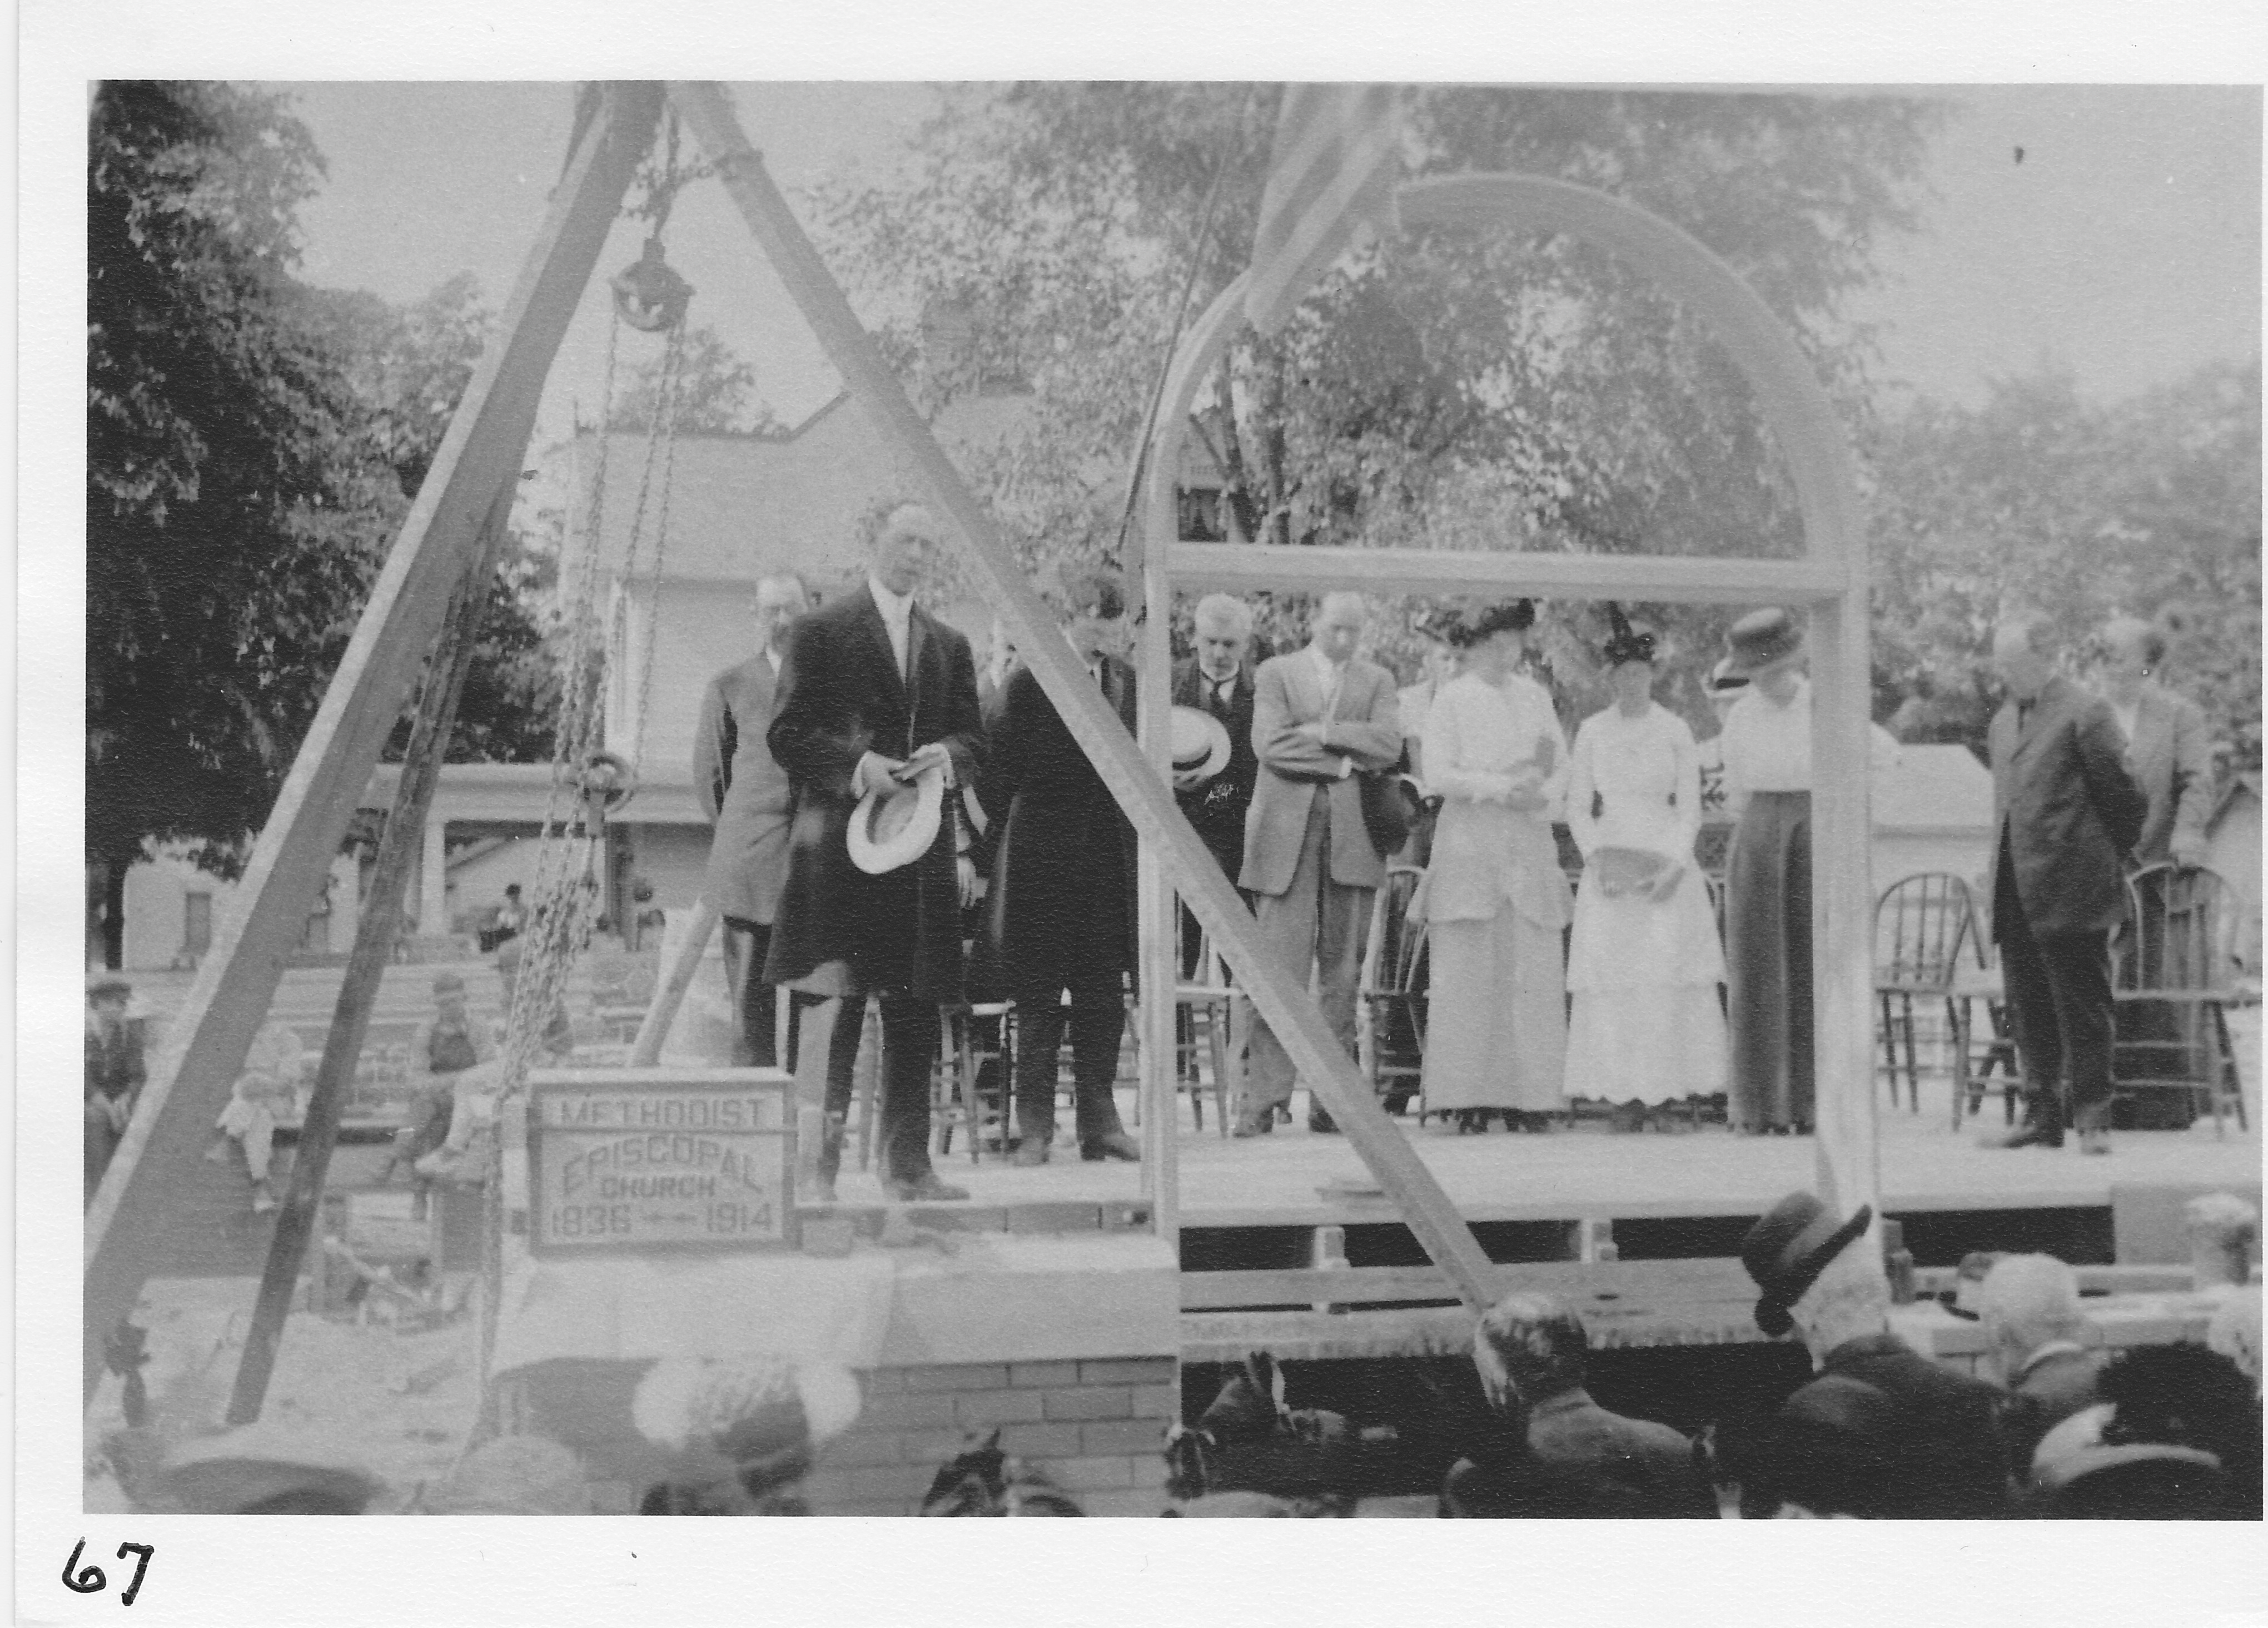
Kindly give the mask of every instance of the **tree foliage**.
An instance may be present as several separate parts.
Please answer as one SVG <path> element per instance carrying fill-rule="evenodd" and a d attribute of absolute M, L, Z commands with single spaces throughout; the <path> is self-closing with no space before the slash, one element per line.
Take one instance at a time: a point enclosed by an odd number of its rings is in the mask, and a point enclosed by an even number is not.
<path fill-rule="evenodd" d="M 1408 232 L 1344 261 L 1270 339 L 1243 330 L 1198 401 L 1191 432 L 1221 468 L 1239 534 L 1279 542 L 1646 552 L 1791 554 L 1799 542 L 1795 500 L 1738 371 L 1693 317 L 1589 246 L 1507 232 Z M 1186 279 L 1200 310 L 1248 259 L 1279 92 L 1275 86 L 1045 84 L 959 93 L 924 134 L 910 185 L 821 188 L 814 200 L 832 254 L 916 388 L 926 387 L 919 313 L 941 301 L 974 312 L 983 372 L 1029 384 L 1032 431 L 971 472 L 1031 564 L 1114 554 L 1127 468 Z M 1869 339 L 1840 313 L 1882 234 L 1911 225 L 1915 184 L 1935 109 L 1914 99 L 1425 88 L 1412 95 L 1403 157 L 1415 173 L 1509 169 L 1576 180 L 1637 202 L 1692 232 L 1744 276 L 1796 334 L 1852 420 L 1862 416 Z M 1696 646 L 1715 645 L 1724 612 L 1656 607 L 1655 619 Z M 1572 673 L 1596 630 L 1588 609 L 1554 618 L 1550 636 Z M 1213 229 L 1201 249 L 1197 231 L 1217 170 L 1221 188 Z"/>
<path fill-rule="evenodd" d="M 2092 637 L 2111 615 L 2166 615 L 2176 628 L 2170 681 L 2201 702 L 2239 768 L 2260 764 L 2260 373 L 2257 363 L 2209 365 L 2174 385 L 2110 405 L 2087 402 L 2065 376 L 1999 380 L 1976 409 L 1924 401 L 1879 424 L 1870 452 L 1878 485 L 1874 502 L 1874 671 L 1877 706 L 1906 738 L 1981 743 L 1995 698 L 1985 660 L 1993 622 L 2017 608 L 2046 611 L 2081 667 Z"/>
<path fill-rule="evenodd" d="M 711 328 L 692 324 L 685 333 L 670 419 L 673 429 L 685 434 L 764 434 L 782 428 L 757 394 L 756 371 Z M 633 365 L 625 386 L 618 387 L 608 417 L 608 428 L 617 431 L 647 432 L 656 422 L 663 383 L 664 357 L 659 355 Z"/>
<path fill-rule="evenodd" d="M 90 119 L 87 526 L 88 860 L 120 875 L 147 838 L 198 843 L 202 860 L 227 873 L 265 816 L 351 631 L 370 583 L 436 451 L 490 321 L 469 283 L 455 282 L 404 312 L 366 296 L 318 292 L 297 281 L 296 210 L 320 183 L 323 166 L 307 131 L 280 98 L 226 84 L 107 82 L 96 90 Z M 532 630 L 515 590 L 516 565 L 491 593 L 490 646 L 468 688 L 459 751 L 523 753 L 543 740 L 541 679 L 526 655 Z"/>

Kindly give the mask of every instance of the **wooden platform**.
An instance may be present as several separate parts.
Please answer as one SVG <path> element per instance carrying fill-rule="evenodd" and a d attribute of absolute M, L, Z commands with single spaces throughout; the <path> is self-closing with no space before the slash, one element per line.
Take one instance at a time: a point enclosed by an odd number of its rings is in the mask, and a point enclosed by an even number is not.
<path fill-rule="evenodd" d="M 1810 1138 L 1735 1137 L 1718 1126 L 1689 1132 L 1617 1135 L 1586 1129 L 1543 1134 L 1459 1137 L 1442 1125 L 1398 1122 L 1468 1220 L 1494 1222 L 1756 1216 L 1790 1190 L 1814 1185 L 1816 1156 Z M 1923 1114 L 1886 1109 L 1881 1117 L 1883 1206 L 1888 1213 L 2109 1207 L 2113 1186 L 2258 1188 L 2262 1152 L 2257 1131 L 2215 1137 L 2208 1121 L 2183 1132 L 2115 1132 L 2111 1157 L 2084 1159 L 2075 1150 L 1984 1150 L 1950 1131 L 1937 1104 Z M 1179 1137 L 1182 1227 L 1190 1229 L 1393 1223 L 1396 1212 L 1384 1199 L 1322 1194 L 1326 1183 L 1366 1182 L 1361 1162 L 1340 1137 L 1312 1134 L 1298 1123 L 1263 1138 L 1226 1141 L 1214 1133 L 1209 1118 L 1203 1134 L 1183 1125 Z M 1137 1200 L 1142 1190 L 1137 1166 L 1079 1162 L 1072 1149 L 1059 1145 L 1049 1166 L 1019 1169 L 993 1156 L 972 1165 L 959 1147 L 936 1161 L 944 1178 L 968 1189 L 979 1209 Z M 846 1168 L 838 1189 L 846 1204 L 878 1204 L 881 1194 L 873 1175 Z M 1999 1124 L 1997 1104 L 1983 1123 Z"/>

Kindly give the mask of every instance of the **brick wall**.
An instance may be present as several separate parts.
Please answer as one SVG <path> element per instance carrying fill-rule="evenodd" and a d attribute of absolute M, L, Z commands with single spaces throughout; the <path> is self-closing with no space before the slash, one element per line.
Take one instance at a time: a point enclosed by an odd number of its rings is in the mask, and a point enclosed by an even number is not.
<path fill-rule="evenodd" d="M 968 1439 L 1000 1428 L 1002 1449 L 1028 1461 L 1075 1496 L 1088 1515 L 1157 1516 L 1167 1505 L 1162 1436 L 1178 1411 L 1177 1362 L 1171 1357 L 947 1365 L 876 1370 L 861 1376 L 865 1403 L 855 1426 L 822 1453 L 804 1490 L 814 1514 L 912 1514 L 939 1465 L 962 1450 Z"/>

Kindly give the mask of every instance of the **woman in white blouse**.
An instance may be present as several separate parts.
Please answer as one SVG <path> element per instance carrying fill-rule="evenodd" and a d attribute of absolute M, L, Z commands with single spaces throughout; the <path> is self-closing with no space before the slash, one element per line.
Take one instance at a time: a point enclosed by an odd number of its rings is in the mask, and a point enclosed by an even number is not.
<path fill-rule="evenodd" d="M 1455 1113 L 1461 1131 L 1484 1129 L 1490 1114 L 1501 1113 L 1514 1128 L 1541 1130 L 1561 1103 L 1565 1028 L 1563 938 L 1570 907 L 1551 829 L 1562 808 L 1569 753 L 1547 691 L 1515 670 L 1535 616 L 1530 600 L 1487 607 L 1447 624 L 1444 636 L 1463 656 L 1463 672 L 1437 690 L 1422 739 L 1428 791 L 1443 798 L 1426 879 L 1411 909 L 1429 924 L 1430 988 L 1422 1089 L 1425 1111 Z"/>
<path fill-rule="evenodd" d="M 1727 1118 L 1736 1131 L 1750 1134 L 1808 1133 L 1815 1117 L 1810 853 L 1811 716 L 1808 687 L 1801 674 L 1803 637 L 1786 610 L 1771 607 L 1742 617 L 1728 630 L 1727 673 L 1748 677 L 1750 688 L 1727 714 L 1720 748 L 1727 807 L 1739 819 L 1727 859 L 1725 933 L 1734 1082 Z"/>
<path fill-rule="evenodd" d="M 1652 701 L 1655 642 L 1609 606 L 1614 632 L 1603 648 L 1616 704 L 1583 722 L 1573 747 L 1567 792 L 1567 821 L 1587 863 L 1574 911 L 1566 983 L 1572 995 L 1565 1093 L 1623 1104 L 1620 1128 L 1638 1129 L 1654 1105 L 1726 1090 L 1727 1050 L 1719 992 L 1725 963 L 1705 882 L 1693 852 L 1700 824 L 1698 758 L 1693 734 L 1681 718 Z"/>

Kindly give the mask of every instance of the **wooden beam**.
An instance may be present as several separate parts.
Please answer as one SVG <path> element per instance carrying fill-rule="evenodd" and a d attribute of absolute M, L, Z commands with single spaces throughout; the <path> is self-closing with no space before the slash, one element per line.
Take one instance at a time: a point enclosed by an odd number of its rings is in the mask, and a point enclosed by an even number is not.
<path fill-rule="evenodd" d="M 632 1046 L 630 1062 L 634 1067 L 657 1064 L 665 1042 L 720 917 L 706 892 L 698 897 L 674 956 L 659 978 Z M 777 1030 L 784 1045 L 786 1028 Z"/>
<path fill-rule="evenodd" d="M 1587 1314 L 1635 1300 L 1700 1301 L 1753 1306 L 1758 1292 L 1737 1257 L 1708 1257 L 1626 1263 L 1565 1262 L 1491 1265 L 1485 1277 L 1492 1297 L 1527 1291 L 1560 1295 Z M 1350 1305 L 1454 1300 L 1455 1293 L 1441 1272 L 1432 1267 L 1348 1267 L 1326 1271 L 1311 1269 L 1249 1270 L 1184 1272 L 1181 1278 L 1181 1305 L 1187 1311 L 1299 1306 L 1319 1300 Z"/>
<path fill-rule="evenodd" d="M 907 454 L 987 574 L 1023 658 L 1145 843 L 1160 856 L 1168 879 L 1190 904 L 1351 1145 L 1397 1202 L 1418 1240 L 1472 1307 L 1484 1305 L 1486 1258 L 1450 1201 L 1336 1046 L 1304 985 L 1265 955 L 1249 912 L 1178 808 L 1166 780 L 1146 762 L 1075 658 L 991 521 L 935 441 L 742 134 L 723 88 L 711 83 L 674 83 L 670 98 L 711 158 L 759 244 L 852 391 Z"/>
<path fill-rule="evenodd" d="M 518 475 L 545 378 L 659 114 L 657 86 L 609 85 L 600 114 L 583 133 L 504 314 L 499 337 L 483 354 L 278 796 L 169 1043 L 85 1220 L 84 1393 L 90 1397 L 101 1374 L 103 1337 L 131 1312 L 143 1286 L 153 1241 L 168 1224 L 272 998 L 275 987 L 425 652 L 430 650 L 491 503 Z"/>
<path fill-rule="evenodd" d="M 513 493 L 508 484 L 492 503 L 482 541 L 458 585 L 445 627 L 427 670 L 394 803 L 381 839 L 365 904 L 337 996 L 249 1325 L 225 1420 L 232 1426 L 258 1419 L 309 1242 L 317 1231 L 328 1168 L 376 998 L 400 934 L 409 873 L 423 831 L 474 652 L 499 542 L 507 526 Z"/>
<path fill-rule="evenodd" d="M 1557 553 L 1454 551 L 1176 541 L 1165 551 L 1176 586 L 1192 590 L 1399 593 L 1423 594 L 1492 593 L 1543 597 L 1751 604 L 1778 600 L 1800 605 L 1825 600 L 1845 591 L 1848 572 L 1839 564 L 1812 560 Z"/>

